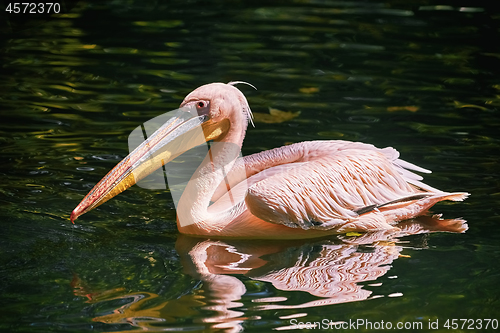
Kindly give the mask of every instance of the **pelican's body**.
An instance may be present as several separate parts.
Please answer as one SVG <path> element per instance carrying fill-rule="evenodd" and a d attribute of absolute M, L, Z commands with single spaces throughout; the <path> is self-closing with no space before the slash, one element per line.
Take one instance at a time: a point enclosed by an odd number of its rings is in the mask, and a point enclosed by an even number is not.
<path fill-rule="evenodd" d="M 195 118 L 201 122 L 205 137 L 202 141 L 214 141 L 209 153 L 186 186 L 177 206 L 177 225 L 181 233 L 202 236 L 258 238 L 306 238 L 338 233 L 392 229 L 395 222 L 411 218 L 423 214 L 438 201 L 447 200 L 460 201 L 467 197 L 468 193 L 449 193 L 440 191 L 420 182 L 421 177 L 409 171 L 431 172 L 399 159 L 399 153 L 393 148 L 380 149 L 368 144 L 344 141 L 315 141 L 298 143 L 243 157 L 238 157 L 251 115 L 246 98 L 233 84 L 213 83 L 198 88 L 187 96 L 180 106 L 196 108 L 198 114 Z M 161 141 L 164 135 L 170 139 L 174 130 L 168 130 L 150 137 L 146 146 L 133 152 L 108 174 L 84 199 L 71 215 L 72 220 L 129 187 L 140 178 L 131 176 L 145 150 Z M 157 158 L 164 164 L 187 149 L 178 149 L 163 154 Z M 187 150 L 200 142 L 193 139 L 188 145 Z M 179 128 L 184 124 L 195 121 L 189 120 L 175 128 Z"/>

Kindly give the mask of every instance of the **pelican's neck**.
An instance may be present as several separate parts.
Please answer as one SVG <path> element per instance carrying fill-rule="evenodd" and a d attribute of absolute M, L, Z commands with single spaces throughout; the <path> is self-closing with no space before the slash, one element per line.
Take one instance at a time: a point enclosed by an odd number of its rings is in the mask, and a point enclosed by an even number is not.
<path fill-rule="evenodd" d="M 207 155 L 202 163 L 188 183 L 182 195 L 177 208 L 177 219 L 178 227 L 181 231 L 186 228 L 200 228 L 207 231 L 217 231 L 221 229 L 231 221 L 235 213 L 233 207 L 222 211 L 214 212 L 208 209 L 213 195 L 220 184 L 224 181 L 226 176 L 233 167 L 236 161 L 241 154 L 241 149 L 247 126 L 245 121 L 239 121 L 239 126 L 232 126 L 236 122 L 231 122 L 231 127 L 223 138 L 219 141 L 212 143 Z"/>

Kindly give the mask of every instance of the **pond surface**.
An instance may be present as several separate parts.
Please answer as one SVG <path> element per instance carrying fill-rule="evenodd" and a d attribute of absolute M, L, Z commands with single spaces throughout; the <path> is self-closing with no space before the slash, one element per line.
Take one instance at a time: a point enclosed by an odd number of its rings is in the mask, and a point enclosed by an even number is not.
<path fill-rule="evenodd" d="M 276 329 L 309 331 L 306 322 L 349 323 L 353 321 L 414 325 L 413 331 L 452 331 L 444 327 L 448 319 L 500 319 L 499 135 L 500 123 L 500 9 L 492 1 L 350 1 L 304 0 L 288 1 L 131 1 L 76 2 L 62 15 L 49 19 L 11 20 L 2 28 L 0 88 L 0 174 L 0 225 L 3 237 L 0 243 L 0 330 L 4 332 L 125 332 L 133 330 L 207 332 L 266 332 Z M 71 224 L 69 215 L 83 197 L 128 151 L 127 138 L 130 132 L 145 121 L 177 107 L 185 95 L 203 83 L 242 80 L 257 86 L 258 91 L 240 85 L 255 113 L 266 114 L 271 107 L 295 115 L 282 122 L 266 122 L 265 116 L 248 130 L 243 150 L 245 155 L 295 142 L 310 140 L 351 140 L 398 148 L 405 160 L 434 171 L 424 178 L 429 185 L 445 191 L 470 191 L 472 197 L 461 203 L 441 203 L 432 208 L 447 220 L 424 218 L 404 222 L 402 234 L 345 235 L 301 242 L 218 241 L 181 236 L 176 229 L 174 205 L 168 191 L 150 191 L 135 186 Z M 357 327 L 362 331 L 370 331 L 369 325 Z"/>

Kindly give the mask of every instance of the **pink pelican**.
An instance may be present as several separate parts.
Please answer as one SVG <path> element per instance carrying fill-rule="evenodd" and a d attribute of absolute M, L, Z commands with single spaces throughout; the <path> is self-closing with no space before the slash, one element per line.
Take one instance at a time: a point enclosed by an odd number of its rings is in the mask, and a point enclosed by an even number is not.
<path fill-rule="evenodd" d="M 396 222 L 426 214 L 431 206 L 442 200 L 462 201 L 470 194 L 463 192 L 443 192 L 421 182 L 422 177 L 409 170 L 426 173 L 430 171 L 399 159 L 399 152 L 391 147 L 381 149 L 369 144 L 336 140 L 301 142 L 239 158 L 229 147 L 241 149 L 248 123 L 252 120 L 251 110 L 243 93 L 234 86 L 237 82 L 208 84 L 198 88 L 186 96 L 180 106 L 197 110 L 191 118 L 179 117 L 160 128 L 109 172 L 87 195 L 70 215 L 72 221 L 125 190 L 144 177 L 189 149 L 208 141 L 221 145 L 213 145 L 187 185 L 177 205 L 177 226 L 181 233 L 197 236 L 215 237 L 262 238 L 288 239 L 316 237 L 339 233 L 397 229 Z M 184 142 L 155 156 L 156 166 L 143 162 L 143 157 L 167 141 L 172 142 L 182 137 Z M 195 138 L 189 134 L 192 128 L 201 126 L 203 136 Z"/>

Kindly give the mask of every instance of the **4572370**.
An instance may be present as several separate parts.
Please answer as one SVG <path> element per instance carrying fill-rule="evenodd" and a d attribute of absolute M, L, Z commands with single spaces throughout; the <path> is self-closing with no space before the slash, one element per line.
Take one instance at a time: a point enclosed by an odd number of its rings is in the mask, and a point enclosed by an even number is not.
<path fill-rule="evenodd" d="M 10 14 L 55 14 L 60 13 L 61 9 L 60 3 L 56 2 L 20 2 L 22 3 L 14 2 L 9 2 L 6 7 L 6 12 Z"/>
<path fill-rule="evenodd" d="M 476 330 L 487 329 L 498 329 L 498 319 L 447 319 L 443 326 L 446 329 L 450 329 L 457 330 L 455 329 L 467 330 L 471 330 L 478 329 Z"/>

